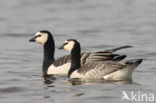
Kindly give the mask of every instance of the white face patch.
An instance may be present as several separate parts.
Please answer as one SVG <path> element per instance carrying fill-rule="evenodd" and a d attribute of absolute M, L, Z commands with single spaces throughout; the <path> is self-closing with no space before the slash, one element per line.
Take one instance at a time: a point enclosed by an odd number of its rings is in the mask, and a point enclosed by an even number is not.
<path fill-rule="evenodd" d="M 46 33 L 37 32 L 35 35 L 35 42 L 42 44 L 45 44 L 47 42 L 48 38 L 48 34 Z"/>
<path fill-rule="evenodd" d="M 64 49 L 68 51 L 72 51 L 73 47 L 74 47 L 75 43 L 74 41 L 65 41 L 64 44 L 66 43 L 68 44 L 64 45 Z"/>

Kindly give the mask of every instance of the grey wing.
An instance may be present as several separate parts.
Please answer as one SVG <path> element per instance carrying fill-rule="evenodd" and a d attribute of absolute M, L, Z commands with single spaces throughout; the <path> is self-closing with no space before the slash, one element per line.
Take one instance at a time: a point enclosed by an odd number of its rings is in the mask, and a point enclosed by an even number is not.
<path fill-rule="evenodd" d="M 54 62 L 53 65 L 57 67 L 58 66 L 60 66 L 66 63 L 71 61 L 71 59 L 70 55 L 64 55 L 66 56 L 61 57 Z"/>
<path fill-rule="evenodd" d="M 107 75 L 116 71 L 121 70 L 119 69 L 124 69 L 127 65 L 124 63 L 117 62 L 109 61 L 104 64 L 104 68 L 100 67 L 99 69 L 102 71 L 103 75 Z"/>
<path fill-rule="evenodd" d="M 115 54 L 108 54 L 108 53 L 105 55 L 98 55 L 96 52 L 96 54 L 88 52 L 87 54 L 87 52 L 83 52 L 82 54 L 81 52 L 81 66 L 83 66 L 85 64 L 95 61 L 101 61 L 110 60 L 114 58 L 114 57 L 118 55 Z M 57 67 L 58 66 L 60 66 L 68 62 L 71 62 L 71 56 L 70 55 L 66 55 L 64 56 L 59 58 L 52 64 Z"/>
<path fill-rule="evenodd" d="M 70 55 L 66 55 L 64 56 L 59 58 L 52 64 L 57 67 L 58 66 L 60 66 L 68 62 L 71 62 L 71 56 Z M 91 53 L 87 53 L 83 52 L 82 54 L 81 52 L 81 65 L 84 65 L 86 63 L 86 59 L 90 56 L 89 54 Z"/>
<path fill-rule="evenodd" d="M 101 72 L 99 73 L 104 76 L 111 73 L 124 68 L 126 65 L 127 64 L 123 64 L 118 62 L 108 61 L 104 61 L 106 62 L 94 62 L 86 64 L 80 68 L 79 67 L 78 73 L 86 75 L 84 74 L 88 73 L 92 74 L 93 72 L 95 75 L 95 72 L 99 72 L 97 73 Z"/>
<path fill-rule="evenodd" d="M 83 65 L 94 61 L 98 61 L 113 60 L 115 61 L 123 59 L 127 56 L 124 55 L 122 56 L 115 54 L 111 54 L 114 52 L 121 49 L 133 47 L 131 46 L 122 46 L 120 47 L 104 51 L 95 52 L 93 53 L 89 52 L 85 52 L 81 53 L 81 65 Z M 66 56 L 61 57 L 54 62 L 53 65 L 56 66 L 60 66 L 66 63 L 71 61 L 71 59 L 70 55 L 66 55 Z"/>
<path fill-rule="evenodd" d="M 123 46 L 107 50 L 103 51 L 94 52 L 94 53 L 89 52 L 85 52 L 81 54 L 81 65 L 83 65 L 93 61 L 107 61 L 105 60 L 119 61 L 124 60 L 122 59 L 126 58 L 126 55 L 124 55 L 112 54 L 118 50 L 125 49 L 126 48 L 130 48 L 133 46 L 125 45 L 127 46 Z"/>
<path fill-rule="evenodd" d="M 83 65 L 91 61 L 94 61 L 95 59 L 94 55 L 93 54 L 93 53 L 88 52 L 84 52 L 82 53 L 81 54 L 81 65 Z M 70 55 L 66 55 L 64 56 L 59 58 L 52 64 L 57 67 L 58 66 L 60 66 L 68 62 L 71 62 L 71 56 Z"/>
<path fill-rule="evenodd" d="M 97 52 L 93 53 L 89 52 L 87 53 L 85 52 L 81 54 L 81 65 L 87 64 L 91 62 L 95 62 L 99 61 L 97 62 L 102 61 L 110 60 L 117 61 L 123 59 L 127 56 L 123 55 L 121 56 L 119 55 L 110 53 L 102 52 Z"/>

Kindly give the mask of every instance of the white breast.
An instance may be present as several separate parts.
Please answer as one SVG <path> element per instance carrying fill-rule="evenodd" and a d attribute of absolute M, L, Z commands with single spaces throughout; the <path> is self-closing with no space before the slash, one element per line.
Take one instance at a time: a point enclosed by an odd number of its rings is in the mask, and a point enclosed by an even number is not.
<path fill-rule="evenodd" d="M 71 66 L 71 63 L 66 63 L 66 64 L 56 67 L 53 65 L 51 65 L 48 69 L 47 74 L 54 74 L 67 75 L 69 70 Z"/>
<path fill-rule="evenodd" d="M 82 78 L 81 74 L 76 71 L 78 70 L 76 70 L 71 74 L 70 78 Z"/>

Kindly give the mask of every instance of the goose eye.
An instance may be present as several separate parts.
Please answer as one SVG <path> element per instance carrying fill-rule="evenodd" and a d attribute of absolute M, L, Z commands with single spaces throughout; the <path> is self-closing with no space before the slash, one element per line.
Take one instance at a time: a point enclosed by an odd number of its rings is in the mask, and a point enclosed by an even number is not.
<path fill-rule="evenodd" d="M 40 35 L 36 35 L 35 38 L 40 37 L 42 36 Z"/>
<path fill-rule="evenodd" d="M 63 46 L 67 45 L 69 43 L 64 43 Z"/>
<path fill-rule="evenodd" d="M 41 37 L 41 35 L 39 35 L 36 37 Z"/>

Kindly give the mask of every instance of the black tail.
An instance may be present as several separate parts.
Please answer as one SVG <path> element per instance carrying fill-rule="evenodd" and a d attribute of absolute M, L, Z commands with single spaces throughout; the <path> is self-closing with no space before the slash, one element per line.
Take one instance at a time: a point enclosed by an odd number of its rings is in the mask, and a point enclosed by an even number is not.
<path fill-rule="evenodd" d="M 118 56 L 112 59 L 112 61 L 120 61 L 126 58 L 128 56 L 125 55 L 121 55 L 123 56 Z"/>
<path fill-rule="evenodd" d="M 143 60 L 141 59 L 136 59 L 132 60 L 126 61 L 126 64 L 136 64 L 137 66 L 142 63 Z"/>

